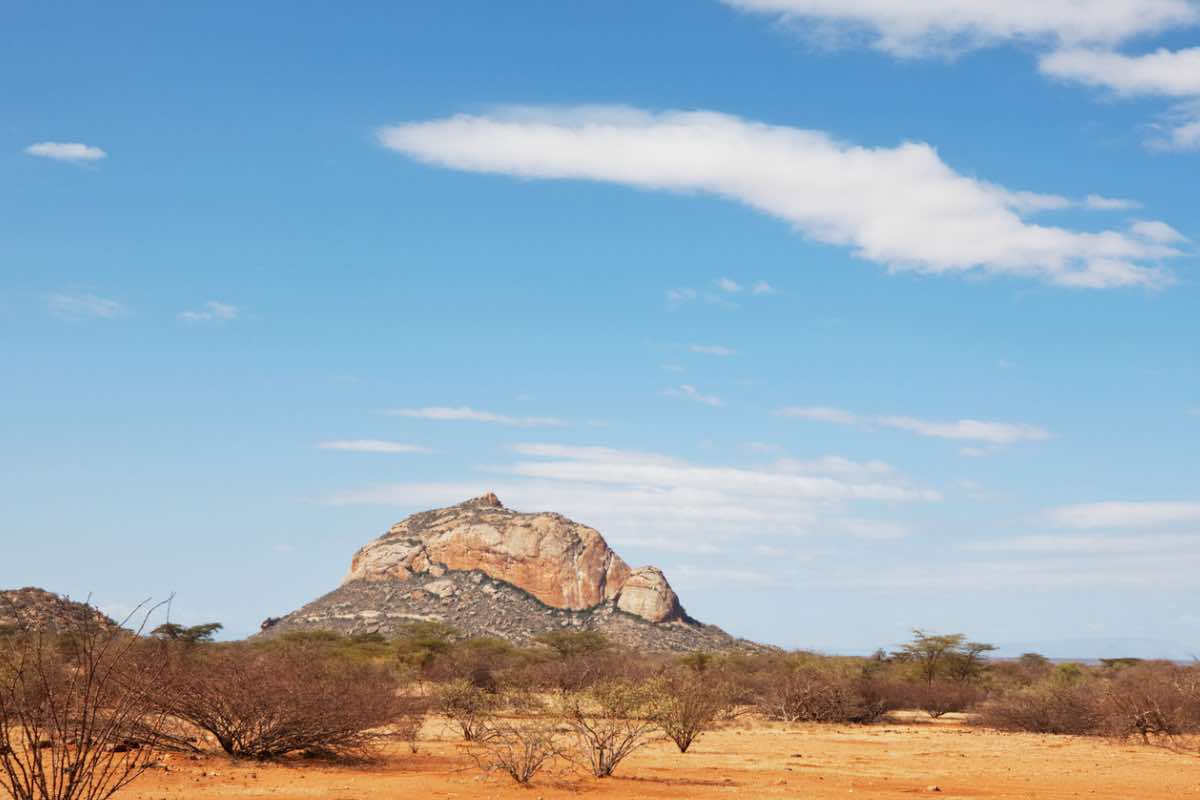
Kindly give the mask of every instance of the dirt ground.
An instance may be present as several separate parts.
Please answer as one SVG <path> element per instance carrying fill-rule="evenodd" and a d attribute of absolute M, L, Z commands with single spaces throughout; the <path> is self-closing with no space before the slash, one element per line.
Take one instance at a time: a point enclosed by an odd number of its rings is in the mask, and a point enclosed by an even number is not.
<path fill-rule="evenodd" d="M 482 775 L 447 727 L 435 720 L 426 723 L 417 755 L 405 745 L 388 746 L 376 763 L 353 766 L 307 763 L 294 765 L 238 763 L 216 755 L 197 759 L 174 755 L 116 796 L 133 800 L 266 798 L 289 800 L 306 798 L 416 800 L 447 798 L 519 798 L 523 800 L 648 798 L 846 798 L 910 798 L 916 795 L 944 798 L 1139 798 L 1200 798 L 1200 755 L 1075 737 L 998 733 L 964 726 L 960 720 L 910 721 L 868 727 L 793 725 L 746 721 L 703 735 L 685 755 L 668 742 L 655 742 L 624 761 L 615 777 L 597 780 L 559 766 L 540 774 L 529 789 L 518 788 L 505 775 Z"/>

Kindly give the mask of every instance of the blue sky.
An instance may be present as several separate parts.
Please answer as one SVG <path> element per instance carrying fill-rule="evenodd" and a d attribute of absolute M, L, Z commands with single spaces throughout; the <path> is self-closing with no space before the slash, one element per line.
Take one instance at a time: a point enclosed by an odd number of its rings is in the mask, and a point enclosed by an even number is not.
<path fill-rule="evenodd" d="M 1194 242 L 1200 235 L 1200 5 L 1179 0 L 1092 0 L 1085 15 L 1060 2 L 982 2 L 965 11 L 942 0 L 361 4 L 348 14 L 322 4 L 13 8 L 0 35 L 0 375 L 1 586 L 38 585 L 118 609 L 173 591 L 181 622 L 222 621 L 235 636 L 338 585 L 354 550 L 406 514 L 493 490 L 512 508 L 559 511 L 599 528 L 629 562 L 661 565 L 692 615 L 762 641 L 851 652 L 895 643 L 914 625 L 1002 642 L 1138 636 L 1200 651 L 1200 480 L 1200 303 Z"/>

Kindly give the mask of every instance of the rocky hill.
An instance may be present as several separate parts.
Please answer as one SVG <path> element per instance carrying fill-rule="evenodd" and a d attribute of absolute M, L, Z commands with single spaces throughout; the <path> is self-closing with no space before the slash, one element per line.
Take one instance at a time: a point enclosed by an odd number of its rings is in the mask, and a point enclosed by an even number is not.
<path fill-rule="evenodd" d="M 0 631 L 10 630 L 55 631 L 70 627 L 77 627 L 81 622 L 89 621 L 105 628 L 115 628 L 117 624 L 92 606 L 74 601 L 39 588 L 27 587 L 13 590 L 0 590 Z"/>
<path fill-rule="evenodd" d="M 756 649 L 758 645 L 734 638 L 715 626 L 701 624 L 688 616 L 661 571 L 653 567 L 631 568 L 610 548 L 598 531 L 554 513 L 521 513 L 505 508 L 495 495 L 489 494 L 454 506 L 413 514 L 356 552 L 341 587 L 280 619 L 265 620 L 261 637 L 305 629 L 392 635 L 408 624 L 420 621 L 441 621 L 470 636 L 496 636 L 524 646 L 548 631 L 567 629 L 600 631 L 621 644 L 648 650 L 678 652 L 697 650 Z"/>

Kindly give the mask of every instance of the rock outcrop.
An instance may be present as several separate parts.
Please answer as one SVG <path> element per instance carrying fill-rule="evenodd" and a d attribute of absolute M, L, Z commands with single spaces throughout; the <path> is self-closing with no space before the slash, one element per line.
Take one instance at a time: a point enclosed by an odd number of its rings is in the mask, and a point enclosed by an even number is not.
<path fill-rule="evenodd" d="M 439 574 L 440 570 L 478 571 L 521 588 L 546 605 L 559 609 L 584 610 L 615 599 L 619 609 L 656 623 L 669 622 L 685 616 L 677 598 L 660 570 L 649 567 L 634 571 L 610 548 L 598 531 L 554 513 L 519 513 L 505 508 L 493 493 L 451 507 L 415 514 L 394 525 L 386 534 L 357 551 L 343 584 L 358 580 L 406 580 L 419 573 Z"/>
<path fill-rule="evenodd" d="M 622 645 L 647 651 L 754 650 L 762 646 L 733 637 L 715 626 L 701 624 L 687 615 L 662 572 L 655 567 L 630 568 L 607 544 L 598 531 L 554 513 L 519 513 L 505 508 L 492 493 L 454 506 L 413 514 L 355 553 L 351 567 L 340 588 L 283 617 L 267 619 L 259 636 L 270 637 L 291 631 L 330 630 L 346 634 L 398 634 L 414 622 L 438 621 L 449 625 L 465 636 L 499 637 L 518 645 L 531 645 L 541 634 L 566 629 L 598 631 Z"/>
<path fill-rule="evenodd" d="M 93 606 L 77 602 L 36 587 L 27 587 L 19 589 L 0 590 L 0 632 L 7 630 L 19 630 L 35 632 L 52 632 L 79 628 L 84 625 L 97 625 L 104 629 L 115 629 L 117 624 Z"/>
<path fill-rule="evenodd" d="M 684 617 L 684 613 L 676 594 L 671 588 L 661 570 L 654 567 L 644 567 L 634 571 L 624 583 L 617 599 L 617 607 L 621 610 L 654 623 L 667 622 Z"/>

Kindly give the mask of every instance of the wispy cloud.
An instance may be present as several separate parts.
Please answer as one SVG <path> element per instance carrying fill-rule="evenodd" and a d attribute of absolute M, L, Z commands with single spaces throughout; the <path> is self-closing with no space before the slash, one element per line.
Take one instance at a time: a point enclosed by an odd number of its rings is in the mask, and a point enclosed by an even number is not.
<path fill-rule="evenodd" d="M 768 573 L 758 570 L 700 566 L 688 564 L 680 564 L 671 568 L 669 572 L 677 584 L 682 586 L 690 584 L 710 586 L 715 582 L 723 584 L 766 586 L 774 585 L 778 579 Z"/>
<path fill-rule="evenodd" d="M 239 310 L 236 306 L 216 301 L 208 301 L 201 309 L 185 310 L 178 315 L 181 320 L 188 322 L 228 321 L 235 319 L 239 316 Z"/>
<path fill-rule="evenodd" d="M 726 539 L 772 535 L 895 536 L 904 532 L 889 520 L 872 520 L 862 513 L 845 513 L 850 508 L 865 504 L 926 503 L 940 499 L 938 492 L 910 485 L 895 474 L 798 474 L 772 466 L 751 469 L 703 464 L 657 453 L 550 443 L 526 443 L 515 446 L 516 462 L 487 468 L 488 478 L 477 482 L 396 484 L 370 487 L 339 493 L 332 498 L 334 503 L 397 505 L 416 508 L 455 503 L 493 488 L 509 506 L 529 510 L 553 509 L 600 529 L 612 542 L 630 542 L 657 549 L 696 552 L 722 546 Z"/>
<path fill-rule="evenodd" d="M 107 153 L 100 148 L 80 143 L 46 142 L 41 142 L 26 147 L 24 152 L 29 155 L 46 158 L 58 161 L 77 163 L 85 163 L 98 161 L 107 157 Z"/>
<path fill-rule="evenodd" d="M 1187 241 L 1186 237 L 1170 226 L 1160 221 L 1148 220 L 1139 220 L 1131 224 L 1131 231 L 1138 236 L 1149 241 L 1167 244 L 1179 243 Z"/>
<path fill-rule="evenodd" d="M 1051 434 L 1043 428 L 1027 424 L 986 421 L 968 419 L 953 421 L 933 421 L 907 417 L 882 417 L 875 420 L 881 426 L 908 431 L 921 436 L 938 438 L 982 441 L 997 444 L 1009 444 L 1022 441 L 1037 441 L 1051 438 Z"/>
<path fill-rule="evenodd" d="M 1174 51 L 1163 49 L 1141 55 L 1130 55 L 1104 50 L 1074 49 L 1060 50 L 1043 56 L 1038 63 L 1043 74 L 1056 78 L 1108 89 L 1122 96 L 1156 95 L 1178 97 L 1200 96 L 1200 47 Z"/>
<path fill-rule="evenodd" d="M 778 416 L 847 425 L 853 425 L 859 423 L 859 417 L 853 413 L 837 408 L 817 406 L 790 406 L 779 409 L 774 413 Z"/>
<path fill-rule="evenodd" d="M 538 427 L 563 427 L 568 425 L 567 421 L 554 417 L 532 416 L 512 416 L 476 409 L 466 406 L 452 407 L 432 406 L 423 408 L 397 409 L 388 411 L 388 415 L 439 421 L 464 421 L 499 424 L 504 426 L 529 428 Z"/>
<path fill-rule="evenodd" d="M 1080 587 L 1129 588 L 1193 587 L 1196 572 L 1200 567 L 1200 554 L 1193 550 L 1170 553 L 1147 552 L 1109 553 L 1104 557 L 1080 558 L 1080 552 L 1038 553 L 1026 558 L 945 563 L 933 565 L 911 564 L 892 565 L 885 568 L 839 568 L 814 571 L 804 579 L 807 586 L 845 589 L 942 594 L 954 592 L 1019 591 Z"/>
<path fill-rule="evenodd" d="M 320 442 L 315 446 L 319 449 L 363 453 L 394 454 L 424 454 L 433 453 L 431 449 L 423 446 L 400 442 L 369 439 L 355 439 L 353 440 L 336 440 Z"/>
<path fill-rule="evenodd" d="M 909 142 L 893 147 L 860 147 L 837 140 L 820 131 L 767 125 L 712 112 L 656 112 L 611 107 L 539 108 L 516 107 L 481 116 L 466 115 L 382 128 L 377 135 L 382 145 L 422 161 L 456 169 L 542 179 L 588 179 L 670 191 L 706 192 L 731 199 L 788 222 L 816 241 L 853 248 L 857 256 L 886 266 L 889 270 L 941 274 L 980 273 L 1026 277 L 1071 287 L 1159 286 L 1171 281 L 1160 262 L 1181 253 L 1171 246 L 1119 230 L 1087 231 L 1036 224 L 1024 218 L 1040 208 L 1060 206 L 1058 197 L 1008 189 L 955 171 L 927 143 Z"/>
<path fill-rule="evenodd" d="M 735 355 L 737 351 L 731 348 L 720 345 L 707 345 L 693 344 L 689 346 L 690 352 L 701 354 L 725 357 Z"/>
<path fill-rule="evenodd" d="M 1082 555 L 1175 552 L 1200 553 L 1200 534 L 1151 534 L 1132 536 L 1114 536 L 1073 534 L 1069 535 L 1030 535 L 964 544 L 962 549 L 979 552 L 1075 554 Z"/>
<path fill-rule="evenodd" d="M 1139 208 L 1141 204 L 1135 201 L 1121 198 L 1110 198 L 1095 194 L 1089 194 L 1085 197 L 1084 204 L 1085 207 L 1092 210 L 1105 211 L 1127 210 Z"/>
<path fill-rule="evenodd" d="M 1052 434 L 1043 428 L 1027 424 L 965 419 L 950 421 L 929 420 L 906 416 L 861 416 L 843 409 L 820 407 L 789 406 L 776 410 L 775 415 L 780 416 L 868 428 L 879 427 L 901 430 L 925 437 L 985 442 L 996 445 L 1005 445 L 1023 441 L 1037 441 L 1051 438 Z M 983 455 L 986 451 L 963 453 L 969 455 Z"/>
<path fill-rule="evenodd" d="M 53 315 L 61 319 L 74 321 L 90 318 L 110 319 L 123 315 L 127 309 L 120 302 L 85 292 L 68 291 L 48 295 L 48 308 Z"/>
<path fill-rule="evenodd" d="M 808 473 L 858 477 L 887 475 L 894 472 L 894 468 L 889 464 L 879 460 L 857 461 L 834 455 L 828 455 L 817 459 L 807 460 L 784 458 L 775 461 L 775 468 L 785 472 Z"/>
<path fill-rule="evenodd" d="M 1037 67 L 1043 75 L 1060 81 L 1107 89 L 1119 97 L 1157 96 L 1185 99 L 1164 116 L 1164 122 L 1150 127 L 1158 133 L 1147 142 L 1155 148 L 1186 150 L 1200 148 L 1200 48 L 1166 49 L 1135 55 L 1116 52 L 1114 48 L 1136 37 L 1200 23 L 1200 4 L 1187 0 L 979 0 L 968 2 L 953 0 L 835 0 L 723 0 L 727 5 L 773 17 L 827 47 L 853 46 L 863 42 L 899 58 L 952 57 L 967 50 L 1007 42 L 1031 44 L 1044 50 Z M 1085 203 L 1085 207 L 1106 210 L 1118 207 Z"/>
<path fill-rule="evenodd" d="M 723 405 L 723 401 L 717 395 L 706 394 L 702 393 L 692 385 L 688 384 L 682 384 L 678 386 L 669 388 L 663 391 L 664 395 L 675 397 L 687 398 L 708 406 L 718 407 Z"/>
<path fill-rule="evenodd" d="M 1152 501 L 1148 502 L 1106 501 L 1102 502 L 1063 506 L 1050 510 L 1047 515 L 1054 523 L 1067 527 L 1083 529 L 1134 527 L 1146 527 L 1170 524 L 1200 522 L 1200 502 L 1186 501 Z"/>
<path fill-rule="evenodd" d="M 1156 133 L 1149 143 L 1157 147 L 1186 150 L 1200 148 L 1200 46 L 1174 51 L 1161 48 L 1151 53 L 1131 55 L 1105 50 L 1075 48 L 1053 52 L 1041 58 L 1039 68 L 1043 74 L 1059 80 L 1107 89 L 1119 97 L 1159 96 L 1180 101 L 1164 117 L 1164 123 L 1150 126 Z"/>
<path fill-rule="evenodd" d="M 775 289 L 765 280 L 755 281 L 748 287 L 728 277 L 722 277 L 712 281 L 711 287 L 701 292 L 694 288 L 682 287 L 669 289 L 666 293 L 667 300 L 673 305 L 680 304 L 702 299 L 706 302 L 736 308 L 737 304 L 728 296 L 746 293 L 757 296 L 775 293 Z"/>
<path fill-rule="evenodd" d="M 1185 0 L 973 0 L 967 3 L 954 0 L 723 0 L 726 4 L 745 11 L 771 15 L 829 43 L 860 41 L 866 31 L 873 47 L 900 57 L 944 56 L 1009 40 L 1062 45 L 1112 45 L 1140 35 L 1162 31 L 1172 26 L 1192 24 L 1200 20 L 1200 9 Z"/>

